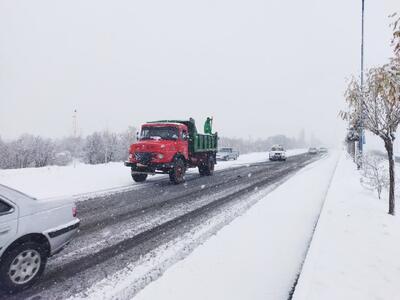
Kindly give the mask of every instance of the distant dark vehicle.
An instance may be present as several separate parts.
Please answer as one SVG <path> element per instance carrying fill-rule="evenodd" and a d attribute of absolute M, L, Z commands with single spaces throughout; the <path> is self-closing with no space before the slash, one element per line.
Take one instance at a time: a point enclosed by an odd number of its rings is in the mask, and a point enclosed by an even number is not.
<path fill-rule="evenodd" d="M 310 147 L 308 151 L 309 154 L 313 155 L 318 154 L 318 149 L 314 147 Z"/>
<path fill-rule="evenodd" d="M 269 153 L 269 160 L 272 161 L 286 161 L 286 153 L 283 147 L 284 146 L 278 145 L 273 145 Z"/>
<path fill-rule="evenodd" d="M 239 151 L 235 150 L 234 149 L 229 147 L 225 147 L 218 150 L 218 152 L 216 156 L 217 160 L 226 160 L 224 161 L 233 160 L 237 160 L 239 156 Z"/>
<path fill-rule="evenodd" d="M 317 150 L 321 153 L 327 153 L 328 152 L 328 148 L 324 147 L 321 147 Z"/>

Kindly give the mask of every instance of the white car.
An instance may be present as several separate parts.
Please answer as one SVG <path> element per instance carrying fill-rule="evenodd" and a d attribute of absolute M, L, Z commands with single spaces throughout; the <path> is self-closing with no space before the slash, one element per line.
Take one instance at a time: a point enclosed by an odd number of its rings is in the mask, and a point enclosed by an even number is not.
<path fill-rule="evenodd" d="M 273 145 L 269 153 L 269 160 L 271 161 L 275 161 L 277 160 L 282 161 L 286 161 L 286 153 L 283 147 L 284 146 L 278 145 Z"/>
<path fill-rule="evenodd" d="M 0 185 L 0 288 L 8 292 L 16 292 L 24 289 L 32 285 L 40 276 L 43 272 L 48 258 L 61 250 L 66 246 L 78 230 L 80 221 L 76 216 L 76 206 L 71 198 L 64 198 L 44 200 L 38 200 L 8 187 Z"/>
<path fill-rule="evenodd" d="M 217 160 L 223 160 L 227 161 L 233 159 L 233 160 L 237 160 L 239 156 L 239 151 L 235 150 L 232 148 L 224 147 L 226 148 L 223 148 L 219 149 L 216 155 Z"/>

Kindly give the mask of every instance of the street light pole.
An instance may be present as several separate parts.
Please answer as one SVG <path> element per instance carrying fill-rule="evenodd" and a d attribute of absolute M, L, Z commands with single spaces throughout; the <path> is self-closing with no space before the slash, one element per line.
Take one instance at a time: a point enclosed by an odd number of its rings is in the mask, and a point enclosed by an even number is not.
<path fill-rule="evenodd" d="M 361 164 L 361 159 L 363 154 L 364 134 L 364 102 L 362 99 L 361 103 L 360 116 L 359 138 L 358 148 L 359 152 L 359 160 L 358 165 L 360 168 Z M 361 72 L 360 76 L 361 80 L 361 89 L 363 92 L 364 84 L 364 16 L 365 0 L 362 0 L 362 11 L 361 38 Z"/>

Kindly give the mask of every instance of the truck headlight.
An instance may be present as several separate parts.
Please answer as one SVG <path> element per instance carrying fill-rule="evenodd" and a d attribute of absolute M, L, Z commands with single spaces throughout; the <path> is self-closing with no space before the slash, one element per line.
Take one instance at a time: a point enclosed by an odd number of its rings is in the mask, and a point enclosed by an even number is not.
<path fill-rule="evenodd" d="M 163 159 L 164 157 L 164 155 L 162 154 L 158 154 L 157 157 L 159 159 Z"/>

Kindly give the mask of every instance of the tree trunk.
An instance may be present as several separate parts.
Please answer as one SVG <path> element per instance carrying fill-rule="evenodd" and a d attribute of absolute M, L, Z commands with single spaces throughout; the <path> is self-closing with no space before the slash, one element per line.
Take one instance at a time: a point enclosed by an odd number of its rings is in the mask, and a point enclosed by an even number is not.
<path fill-rule="evenodd" d="M 395 187 L 395 172 L 394 168 L 395 168 L 394 162 L 393 151 L 393 141 L 391 140 L 386 140 L 385 143 L 385 147 L 387 151 L 389 163 L 389 178 L 390 182 L 389 189 L 389 210 L 388 214 L 395 215 L 395 193 L 394 195 Z"/>

